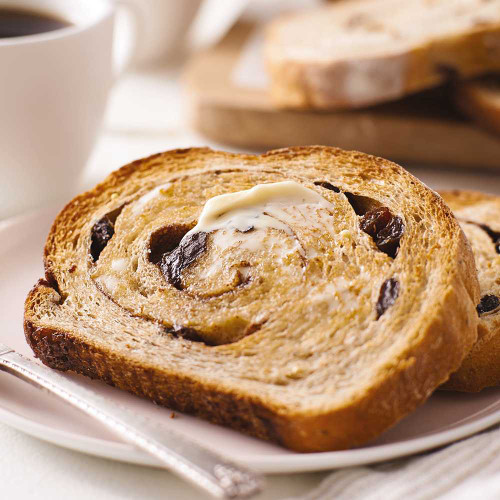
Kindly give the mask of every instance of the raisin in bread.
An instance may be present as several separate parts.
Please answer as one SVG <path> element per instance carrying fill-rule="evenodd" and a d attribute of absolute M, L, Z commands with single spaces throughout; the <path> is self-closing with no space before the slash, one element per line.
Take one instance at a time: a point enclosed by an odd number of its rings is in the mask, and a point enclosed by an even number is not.
<path fill-rule="evenodd" d="M 92 190 L 75 198 L 56 218 L 45 247 L 45 276 L 28 295 L 25 311 L 25 335 L 36 356 L 52 368 L 77 371 L 183 412 L 193 414 L 301 452 L 350 448 L 375 437 L 417 407 L 458 368 L 477 337 L 479 292 L 471 249 L 453 215 L 440 198 L 402 168 L 384 159 L 328 147 L 305 147 L 273 151 L 260 156 L 216 152 L 207 149 L 173 150 L 124 166 Z"/>
<path fill-rule="evenodd" d="M 475 257 L 481 293 L 481 299 L 477 306 L 477 311 L 480 318 L 478 335 L 478 339 L 458 371 L 452 375 L 445 388 L 462 391 L 473 392 L 479 391 L 486 387 L 500 385 L 500 227 L 500 197 L 476 192 L 460 191 L 441 192 L 442 197 L 454 212 L 460 223 L 471 245 Z"/>
<path fill-rule="evenodd" d="M 291 14 L 286 14 L 271 23 L 267 34 L 265 54 L 271 79 L 271 94 L 276 104 L 283 107 L 304 108 L 353 108 L 395 99 L 412 92 L 435 86 L 450 78 L 475 76 L 500 68 L 500 0 L 341 0 L 333 4 Z"/>
<path fill-rule="evenodd" d="M 492 74 L 483 77 L 458 83 L 454 95 L 454 101 L 458 108 L 466 115 L 471 118 L 484 128 L 498 135 L 500 134 L 500 76 Z"/>

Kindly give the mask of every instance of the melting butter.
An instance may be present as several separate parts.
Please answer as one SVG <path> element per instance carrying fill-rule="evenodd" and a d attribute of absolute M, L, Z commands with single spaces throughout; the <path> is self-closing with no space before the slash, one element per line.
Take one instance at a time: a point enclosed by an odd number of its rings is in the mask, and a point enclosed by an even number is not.
<path fill-rule="evenodd" d="M 257 185 L 248 190 L 216 196 L 207 201 L 202 211 L 197 224 L 188 234 L 199 232 L 209 232 L 221 229 L 243 233 L 253 230 L 263 230 L 272 228 L 282 230 L 292 236 L 291 224 L 298 224 L 307 225 L 314 221 L 318 208 L 331 209 L 332 205 L 324 198 L 315 191 L 305 187 L 295 181 L 284 181 L 275 183 Z"/>

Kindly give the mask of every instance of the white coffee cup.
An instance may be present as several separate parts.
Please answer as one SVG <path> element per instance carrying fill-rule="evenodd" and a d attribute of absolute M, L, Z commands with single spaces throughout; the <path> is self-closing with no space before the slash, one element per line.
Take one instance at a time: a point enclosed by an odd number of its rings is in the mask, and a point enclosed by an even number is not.
<path fill-rule="evenodd" d="M 115 76 L 112 53 L 113 45 L 114 3 L 107 0 L 0 0 L 0 8 L 25 9 L 51 14 L 69 22 L 70 26 L 54 31 L 28 36 L 0 39 L 0 219 L 43 205 L 50 201 L 68 199 L 78 186 L 80 175 L 99 132 L 108 95 Z"/>

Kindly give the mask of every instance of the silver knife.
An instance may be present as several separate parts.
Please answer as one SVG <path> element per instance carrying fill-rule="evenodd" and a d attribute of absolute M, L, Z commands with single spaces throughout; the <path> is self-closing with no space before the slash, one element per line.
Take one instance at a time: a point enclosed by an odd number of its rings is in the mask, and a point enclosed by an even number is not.
<path fill-rule="evenodd" d="M 260 492 L 264 481 L 259 474 L 219 456 L 213 452 L 169 429 L 156 426 L 150 421 L 127 409 L 105 399 L 70 379 L 62 376 L 56 371 L 34 362 L 15 352 L 12 348 L 0 343 L 0 369 L 49 392 L 58 396 L 100 422 L 122 438 L 160 460 L 168 469 L 217 498 L 227 499 L 249 497 Z"/>

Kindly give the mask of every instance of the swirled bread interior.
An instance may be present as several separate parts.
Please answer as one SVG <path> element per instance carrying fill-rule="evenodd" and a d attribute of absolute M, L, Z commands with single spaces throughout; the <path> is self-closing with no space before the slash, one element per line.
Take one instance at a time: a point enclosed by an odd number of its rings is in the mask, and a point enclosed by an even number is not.
<path fill-rule="evenodd" d="M 75 198 L 56 218 L 45 248 L 46 277 L 31 292 L 26 303 L 25 328 L 28 341 L 41 361 L 57 369 L 79 371 L 178 410 L 191 413 L 300 451 L 321 451 L 356 446 L 374 437 L 422 403 L 459 365 L 477 337 L 479 293 L 471 250 L 455 218 L 439 197 L 400 167 L 383 159 L 324 146 L 273 151 L 261 156 L 231 154 L 202 149 L 170 151 L 126 165 L 90 191 Z M 197 226 L 204 206 L 217 196 L 244 191 L 252 200 L 243 207 L 233 200 L 211 219 L 211 225 Z M 270 185 L 289 185 L 285 194 Z"/>
<path fill-rule="evenodd" d="M 477 306 L 477 310 L 480 317 L 479 332 L 478 340 L 466 358 L 458 371 L 452 375 L 445 388 L 469 392 L 477 392 L 487 387 L 500 385 L 500 219 L 500 197 L 472 191 L 450 191 L 441 193 L 447 204 L 452 208 L 472 246 L 475 258 L 481 292 L 481 299 Z"/>

